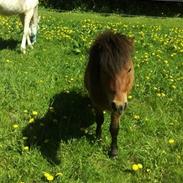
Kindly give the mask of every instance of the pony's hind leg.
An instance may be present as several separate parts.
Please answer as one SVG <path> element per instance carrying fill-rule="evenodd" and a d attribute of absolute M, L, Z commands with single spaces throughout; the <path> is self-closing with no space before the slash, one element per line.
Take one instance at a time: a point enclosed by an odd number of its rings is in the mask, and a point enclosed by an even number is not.
<path fill-rule="evenodd" d="M 96 121 L 97 125 L 96 130 L 96 136 L 98 140 L 101 140 L 102 130 L 102 128 L 101 128 L 104 121 L 104 118 L 103 111 L 100 111 L 96 109 Z"/>
<path fill-rule="evenodd" d="M 118 149 L 117 144 L 117 138 L 119 130 L 119 124 L 120 118 L 120 114 L 116 112 L 114 112 L 111 114 L 111 118 L 110 131 L 112 140 L 111 144 L 111 148 L 109 154 L 111 157 L 115 157 L 117 154 Z"/>

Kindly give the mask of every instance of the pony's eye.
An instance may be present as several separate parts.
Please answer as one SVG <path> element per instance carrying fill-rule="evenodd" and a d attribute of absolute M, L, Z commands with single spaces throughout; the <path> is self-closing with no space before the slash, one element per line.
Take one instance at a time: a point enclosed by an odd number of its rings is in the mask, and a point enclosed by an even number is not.
<path fill-rule="evenodd" d="M 132 71 L 131 70 L 131 68 L 129 68 L 128 72 Z"/>

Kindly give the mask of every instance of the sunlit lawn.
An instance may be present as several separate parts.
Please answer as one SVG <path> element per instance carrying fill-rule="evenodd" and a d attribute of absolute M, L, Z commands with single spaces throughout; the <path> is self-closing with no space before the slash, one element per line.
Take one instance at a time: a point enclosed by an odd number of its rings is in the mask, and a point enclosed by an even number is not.
<path fill-rule="evenodd" d="M 27 183 L 38 182 L 109 182 L 113 183 L 130 182 L 153 182 L 178 183 L 183 181 L 183 100 L 183 22 L 181 18 L 134 17 L 127 17 L 116 15 L 111 15 L 75 12 L 60 13 L 52 11 L 40 10 L 41 19 L 38 40 L 33 50 L 29 49 L 25 55 L 21 54 L 19 50 L 22 33 L 22 28 L 18 19 L 0 17 L 0 96 L 1 100 L 0 111 L 0 182 L 23 182 Z M 86 63 L 88 50 L 92 41 L 98 33 L 107 29 L 111 29 L 135 38 L 135 51 L 133 56 L 135 67 L 135 84 L 132 92 L 129 97 L 129 106 L 121 120 L 121 126 L 119 136 L 119 157 L 112 161 L 108 156 L 108 150 L 110 142 L 109 126 L 110 118 L 109 114 L 105 113 L 105 123 L 103 127 L 103 141 L 100 145 L 95 140 L 95 125 L 94 114 L 87 97 L 87 93 L 83 86 L 83 76 Z"/>

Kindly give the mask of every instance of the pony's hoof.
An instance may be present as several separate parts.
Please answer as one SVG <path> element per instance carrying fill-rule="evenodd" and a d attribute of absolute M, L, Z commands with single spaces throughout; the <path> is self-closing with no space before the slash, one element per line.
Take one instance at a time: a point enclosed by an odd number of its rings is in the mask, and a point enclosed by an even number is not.
<path fill-rule="evenodd" d="M 116 149 L 111 149 L 109 152 L 109 157 L 113 159 L 117 157 L 118 153 L 117 149 L 115 148 Z"/>
<path fill-rule="evenodd" d="M 24 54 L 26 54 L 26 49 L 25 48 L 21 48 L 21 52 Z"/>

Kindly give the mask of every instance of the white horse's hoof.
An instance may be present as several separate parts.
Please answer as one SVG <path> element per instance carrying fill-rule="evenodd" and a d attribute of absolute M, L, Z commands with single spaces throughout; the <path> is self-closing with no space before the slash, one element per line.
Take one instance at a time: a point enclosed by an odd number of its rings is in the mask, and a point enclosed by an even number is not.
<path fill-rule="evenodd" d="M 33 45 L 37 42 L 35 41 L 31 43 L 33 44 L 31 45 Z"/>
<path fill-rule="evenodd" d="M 33 49 L 33 45 L 30 45 L 30 48 Z"/>
<path fill-rule="evenodd" d="M 21 48 L 21 51 L 24 55 L 26 53 L 26 49 L 25 48 Z"/>

